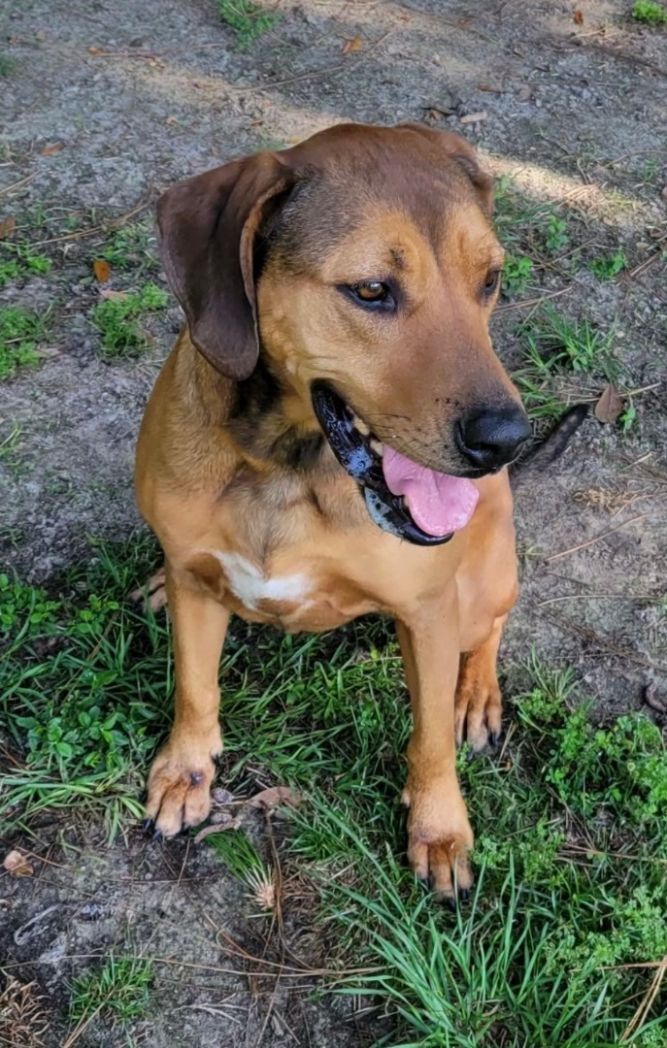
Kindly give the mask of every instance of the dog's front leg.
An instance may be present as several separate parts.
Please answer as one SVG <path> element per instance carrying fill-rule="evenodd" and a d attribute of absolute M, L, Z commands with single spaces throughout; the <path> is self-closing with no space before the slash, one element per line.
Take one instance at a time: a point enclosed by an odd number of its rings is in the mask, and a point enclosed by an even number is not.
<path fill-rule="evenodd" d="M 467 891 L 473 882 L 468 856 L 473 844 L 473 837 L 456 773 L 455 720 L 455 694 L 460 658 L 457 596 L 455 586 L 450 586 L 445 593 L 397 622 L 397 632 L 403 656 L 413 715 L 413 731 L 407 750 L 408 776 L 403 798 L 408 808 L 408 857 L 415 874 L 421 879 L 429 881 L 440 897 L 454 899 L 457 891 Z"/>
<path fill-rule="evenodd" d="M 215 773 L 214 758 L 222 752 L 222 739 L 219 722 L 219 663 L 230 615 L 228 611 L 204 592 L 189 587 L 187 576 L 177 578 L 167 565 L 166 585 L 170 617 L 172 622 L 175 669 L 175 700 L 174 723 L 168 740 L 154 760 L 148 780 L 147 817 L 155 822 L 155 829 L 165 836 L 173 836 L 186 827 L 196 825 L 206 818 L 210 809 L 210 790 Z"/>

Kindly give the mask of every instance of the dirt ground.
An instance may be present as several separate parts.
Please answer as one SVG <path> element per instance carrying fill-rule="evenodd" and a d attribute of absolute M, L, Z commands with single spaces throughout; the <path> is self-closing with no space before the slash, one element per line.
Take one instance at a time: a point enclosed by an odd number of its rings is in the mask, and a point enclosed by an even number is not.
<path fill-rule="evenodd" d="M 515 329 L 535 298 L 560 290 L 559 309 L 615 330 L 615 351 L 636 393 L 637 421 L 629 433 L 587 419 L 559 464 L 519 482 L 516 496 L 524 591 L 503 645 L 506 660 L 520 660 L 534 643 L 547 661 L 572 665 L 605 716 L 643 707 L 648 686 L 667 695 L 667 558 L 666 273 L 659 249 L 667 206 L 665 118 L 666 36 L 630 22 L 626 2 L 457 2 L 453 0 L 277 2 L 282 19 L 256 42 L 240 50 L 232 31 L 221 24 L 214 0 L 157 0 L 149 4 L 29 0 L 3 6 L 0 49 L 15 65 L 0 82 L 0 218 L 42 213 L 53 271 L 0 292 L 0 301 L 52 312 L 44 364 L 0 386 L 0 441 L 19 427 L 12 455 L 0 457 L 0 560 L 34 582 L 85 556 L 89 536 L 123 537 L 137 522 L 131 487 L 133 447 L 144 402 L 180 322 L 175 306 L 150 319 L 151 350 L 138 361 L 105 363 L 89 315 L 99 295 L 89 271 L 102 235 L 71 236 L 63 219 L 76 216 L 75 233 L 152 203 L 169 183 L 260 147 L 286 145 L 338 120 L 392 122 L 423 119 L 462 132 L 478 145 L 497 174 L 511 174 L 529 197 L 579 208 L 574 217 L 597 250 L 624 247 L 630 266 L 618 279 L 602 284 L 584 267 L 567 279 L 547 268 L 540 272 L 532 293 L 502 306 L 493 327 L 499 353 L 510 365 L 517 360 Z M 239 927 L 237 889 L 211 858 L 131 837 L 129 844 L 104 851 L 95 834 L 60 842 L 59 866 L 45 867 L 37 880 L 0 882 L 7 960 L 31 961 L 30 972 L 56 1001 L 75 970 L 69 956 L 91 954 L 129 934 L 160 956 L 171 956 L 175 939 L 188 957 L 233 969 L 212 930 L 223 925 L 248 944 L 253 930 Z M 169 982 L 161 981 L 161 1013 L 135 1032 L 138 1043 L 153 1045 L 359 1046 L 379 1035 L 378 1018 L 355 1014 L 358 1001 L 304 998 L 288 986 L 250 986 L 243 974 Z M 79 1039 L 80 1045 L 120 1044 L 92 1025 Z M 305 951 L 318 965 L 326 960 L 311 942 Z M 48 1044 L 62 1044 L 63 1026 Z"/>

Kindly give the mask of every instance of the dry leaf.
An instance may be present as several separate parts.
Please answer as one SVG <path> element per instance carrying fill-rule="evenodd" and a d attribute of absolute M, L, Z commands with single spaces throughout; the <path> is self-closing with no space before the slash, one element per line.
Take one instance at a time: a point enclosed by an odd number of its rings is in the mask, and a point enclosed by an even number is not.
<path fill-rule="evenodd" d="M 7 217 L 7 218 L 0 220 L 0 239 L 8 238 L 13 234 L 17 223 L 13 217 Z"/>
<path fill-rule="evenodd" d="M 268 811 L 281 804 L 283 804 L 293 807 L 297 807 L 300 802 L 300 797 L 298 793 L 290 788 L 285 786 L 276 786 L 258 792 L 249 802 L 250 806 L 262 808 Z"/>
<path fill-rule="evenodd" d="M 656 686 L 653 684 L 649 684 L 645 690 L 645 701 L 651 708 L 657 712 L 665 714 L 667 713 L 667 698 L 664 698 L 659 695 Z"/>
<path fill-rule="evenodd" d="M 517 92 L 517 96 L 520 101 L 527 101 L 531 100 L 532 96 L 532 91 L 531 87 L 527 85 L 523 85 Z"/>
<path fill-rule="evenodd" d="M 576 25 L 582 25 L 584 22 L 584 16 L 582 10 L 576 9 L 573 14 L 573 20 Z"/>
<path fill-rule="evenodd" d="M 93 261 L 93 272 L 96 280 L 100 283 L 105 283 L 110 279 L 111 273 L 111 268 L 108 262 L 104 259 L 98 258 Z"/>
<path fill-rule="evenodd" d="M 129 292 L 102 288 L 100 291 L 100 297 L 103 299 L 122 300 L 128 297 Z"/>
<path fill-rule="evenodd" d="M 55 142 L 44 147 L 41 151 L 41 155 L 46 156 L 52 155 L 60 152 L 63 148 L 63 144 Z"/>
<path fill-rule="evenodd" d="M 95 46 L 90 46 L 88 49 L 88 53 L 95 56 L 106 54 L 106 51 L 102 48 Z"/>
<path fill-rule="evenodd" d="M 341 49 L 343 54 L 360 51 L 363 47 L 363 38 L 356 34 L 353 38 L 345 40 Z"/>
<path fill-rule="evenodd" d="M 34 875 L 34 869 L 32 865 L 24 854 L 18 850 L 12 850 L 6 856 L 3 862 L 3 867 L 10 875 L 18 877 L 28 877 Z"/>
<path fill-rule="evenodd" d="M 486 119 L 488 115 L 487 111 L 481 111 L 468 114 L 460 118 L 460 122 L 463 124 L 470 124 L 480 122 Z"/>
<path fill-rule="evenodd" d="M 594 411 L 595 417 L 601 422 L 605 424 L 611 424 L 616 422 L 623 410 L 624 404 L 623 399 L 613 385 L 608 384 L 604 389 L 599 399 L 596 404 Z"/>
<path fill-rule="evenodd" d="M 500 85 L 486 82 L 484 83 L 479 83 L 477 86 L 478 90 L 487 93 L 503 94 L 503 90 Z"/>

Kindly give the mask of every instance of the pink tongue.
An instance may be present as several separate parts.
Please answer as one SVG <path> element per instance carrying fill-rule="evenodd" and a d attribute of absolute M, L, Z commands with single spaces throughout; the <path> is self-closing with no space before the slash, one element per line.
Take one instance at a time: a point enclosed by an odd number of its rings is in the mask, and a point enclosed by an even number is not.
<path fill-rule="evenodd" d="M 442 536 L 460 529 L 466 525 L 472 517 L 478 498 L 478 491 L 470 480 L 441 473 L 419 465 L 385 444 L 383 451 L 382 464 L 384 478 L 390 491 L 395 495 L 403 495 L 413 520 L 422 530 L 431 535 Z"/>

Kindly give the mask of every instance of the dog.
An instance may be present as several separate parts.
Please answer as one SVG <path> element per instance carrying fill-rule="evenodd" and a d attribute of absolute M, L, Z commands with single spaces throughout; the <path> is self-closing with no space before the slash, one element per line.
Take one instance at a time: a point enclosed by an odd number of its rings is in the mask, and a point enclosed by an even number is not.
<path fill-rule="evenodd" d="M 171 734 L 150 768 L 146 813 L 150 824 L 166 838 L 207 819 L 215 757 L 221 753 L 218 671 L 226 632 L 232 614 L 292 631 L 326 631 L 370 612 L 394 618 L 414 717 L 403 800 L 407 807 L 408 859 L 416 875 L 450 901 L 470 888 L 473 835 L 456 774 L 456 745 L 465 738 L 474 752 L 499 739 L 502 703 L 495 666 L 502 630 L 518 591 L 512 502 L 507 469 L 530 437 L 530 426 L 518 395 L 492 348 L 487 325 L 499 291 L 503 254 L 492 227 L 492 179 L 481 169 L 472 146 L 456 134 L 410 124 L 391 128 L 346 123 L 328 129 L 289 149 L 240 158 L 168 189 L 158 203 L 159 245 L 168 280 L 187 321 L 158 378 L 141 426 L 135 465 L 138 508 L 162 544 L 175 659 L 175 714 Z"/>

